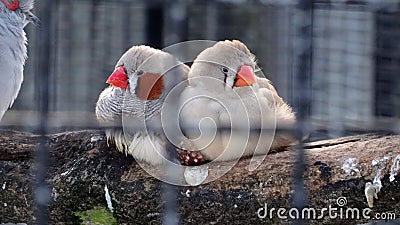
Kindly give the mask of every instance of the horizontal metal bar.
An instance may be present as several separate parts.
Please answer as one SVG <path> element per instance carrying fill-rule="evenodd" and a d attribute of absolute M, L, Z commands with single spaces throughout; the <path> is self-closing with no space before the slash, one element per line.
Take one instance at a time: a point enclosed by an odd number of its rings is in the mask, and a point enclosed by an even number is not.
<path fill-rule="evenodd" d="M 389 131 L 397 133 L 400 133 L 400 118 L 375 117 L 363 120 L 347 119 L 331 121 L 331 120 L 313 117 L 309 120 L 303 122 L 308 125 L 310 131 L 317 130 L 330 130 L 334 131 L 337 127 L 341 127 L 341 130 L 347 130 L 363 132 Z M 55 112 L 49 112 L 48 117 L 48 128 L 51 130 L 62 130 L 67 128 L 72 129 L 91 129 L 116 128 L 122 128 L 121 124 L 117 124 L 99 125 L 93 112 L 73 111 L 59 111 Z M 25 111 L 9 110 L 0 123 L 0 128 L 10 128 L 14 129 L 23 128 L 34 128 L 38 126 L 39 122 L 39 112 L 35 111 Z M 162 129 L 162 125 L 152 124 L 146 124 L 147 128 L 153 130 L 158 130 Z M 138 124 L 131 124 L 130 127 L 133 128 L 142 129 L 144 126 L 142 121 L 138 121 Z M 278 127 L 275 129 L 279 132 L 291 132 L 292 129 L 285 127 Z M 260 131 L 261 127 L 255 127 L 253 126 L 251 130 Z M 222 126 L 218 129 L 231 129 L 230 126 Z M 190 126 L 194 129 L 198 128 L 197 123 Z M 271 130 L 269 127 L 262 130 Z"/>

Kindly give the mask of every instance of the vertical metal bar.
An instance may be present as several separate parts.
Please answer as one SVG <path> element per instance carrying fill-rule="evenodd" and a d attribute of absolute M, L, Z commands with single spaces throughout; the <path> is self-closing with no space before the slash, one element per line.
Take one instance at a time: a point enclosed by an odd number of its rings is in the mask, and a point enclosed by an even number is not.
<path fill-rule="evenodd" d="M 162 5 L 147 5 L 146 12 L 146 44 L 152 47 L 160 49 L 163 47 L 163 42 L 162 38 L 164 25 L 163 20 L 164 11 Z"/>
<path fill-rule="evenodd" d="M 218 17 L 219 9 L 218 11 L 217 3 L 214 1 L 208 1 L 204 4 L 206 4 L 206 30 L 204 31 L 206 34 L 206 39 L 213 40 L 217 40 L 218 25 L 216 22 L 216 21 Z"/>
<path fill-rule="evenodd" d="M 306 168 L 305 159 L 305 154 L 302 142 L 302 137 L 307 131 L 306 123 L 310 112 L 311 94 L 311 87 L 310 83 L 311 81 L 312 59 L 312 34 L 313 4 L 313 0 L 303 0 L 298 3 L 299 18 L 295 18 L 300 21 L 296 35 L 297 41 L 295 47 L 296 60 L 298 61 L 297 68 L 298 70 L 296 74 L 297 91 L 299 97 L 298 101 L 299 105 L 297 115 L 298 120 L 297 122 L 296 131 L 299 142 L 296 149 L 296 162 L 293 175 L 294 192 L 292 201 L 293 207 L 298 209 L 300 212 L 307 204 L 307 191 L 304 182 L 304 173 Z M 306 222 L 302 219 L 294 220 L 294 224 L 303 224 Z"/>
<path fill-rule="evenodd" d="M 183 40 L 187 40 L 188 34 L 187 29 L 188 25 L 187 16 L 187 4 L 183 1 L 177 1 L 168 5 L 164 5 L 164 18 L 166 22 L 163 25 L 164 43 L 167 45 L 175 44 Z M 179 224 L 178 203 L 177 199 L 178 197 L 178 187 L 170 184 L 165 183 L 163 186 L 163 196 L 162 196 L 164 204 L 164 215 L 162 220 L 164 225 L 174 225 Z M 166 169 L 168 180 L 177 180 L 176 176 L 179 174 L 176 170 L 172 165 L 168 164 Z M 176 152 L 175 146 L 167 141 L 168 143 L 166 147 L 169 154 L 169 159 L 173 161 L 176 160 L 176 156 L 170 153 Z M 168 107 L 178 108 L 177 101 L 170 101 L 170 103 L 175 105 Z M 168 121 L 176 121 L 175 117 L 165 120 Z M 174 76 L 176 79 L 181 76 Z M 169 116 L 175 116 L 170 114 Z M 179 56 L 176 57 L 180 58 Z"/>
<path fill-rule="evenodd" d="M 124 49 L 128 49 L 132 45 L 131 40 L 131 26 L 132 28 L 131 19 L 131 15 L 132 5 L 131 1 L 125 0 L 121 2 L 124 6 L 123 11 L 123 21 L 125 21 L 124 24 L 125 29 L 123 31 L 122 37 L 123 45 Z"/>
<path fill-rule="evenodd" d="M 177 202 L 178 194 L 178 187 L 172 184 L 164 183 L 162 189 L 163 190 L 162 195 L 162 199 L 164 203 L 163 208 L 164 212 L 162 220 L 162 224 L 167 225 L 178 225 L 180 218 L 178 212 L 178 200 Z M 177 157 L 172 153 L 176 152 L 175 146 L 167 141 L 166 148 L 168 153 L 168 157 L 169 161 L 174 162 L 178 165 Z M 168 180 L 177 180 L 176 177 L 177 173 L 176 169 L 172 166 L 168 164 L 166 170 Z M 174 121 L 173 119 L 168 121 Z"/>
<path fill-rule="evenodd" d="M 167 11 L 167 7 L 158 5 L 146 5 L 146 44 L 155 48 L 162 48 L 163 44 L 163 30 L 174 33 L 175 32 L 165 28 L 166 23 L 164 23 L 164 12 Z M 177 212 L 177 187 L 171 184 L 165 183 L 162 186 L 162 202 L 164 202 L 163 211 L 162 224 L 167 225 L 174 225 L 179 224 L 179 216 Z M 175 150 L 173 145 L 167 141 L 166 148 L 168 156 L 167 156 L 170 161 L 174 161 L 175 156 L 172 154 Z M 176 174 L 173 167 L 168 164 L 166 170 L 168 180 L 174 180 L 174 177 Z M 166 121 L 175 121 L 174 119 L 170 119 Z"/>
<path fill-rule="evenodd" d="M 167 46 L 178 43 L 178 42 L 188 40 L 188 30 L 187 7 L 187 3 L 184 1 L 176 1 L 165 7 L 165 11 L 164 19 L 165 21 L 163 34 L 165 35 L 163 40 L 166 47 Z"/>
<path fill-rule="evenodd" d="M 37 132 L 41 136 L 39 144 L 36 151 L 35 162 L 37 163 L 36 168 L 35 191 L 36 209 L 35 216 L 39 225 L 46 224 L 48 223 L 48 214 L 47 210 L 50 199 L 50 191 L 49 186 L 46 182 L 47 169 L 48 165 L 47 164 L 49 156 L 49 152 L 46 135 L 47 131 L 47 124 L 49 105 L 49 79 L 50 57 L 50 25 L 52 4 L 55 2 L 51 0 L 42 0 L 38 6 L 37 11 L 42 23 L 38 30 L 37 47 L 38 49 L 37 54 L 37 66 L 35 75 L 36 99 L 40 116 L 39 120 L 40 122 L 37 128 Z"/>

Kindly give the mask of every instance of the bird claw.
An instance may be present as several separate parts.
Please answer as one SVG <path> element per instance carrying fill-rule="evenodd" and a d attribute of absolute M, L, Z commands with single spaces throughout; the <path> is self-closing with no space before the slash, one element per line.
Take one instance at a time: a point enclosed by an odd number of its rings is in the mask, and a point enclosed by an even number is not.
<path fill-rule="evenodd" d="M 205 157 L 198 151 L 193 151 L 187 150 L 177 149 L 179 158 L 182 165 L 189 166 L 198 166 L 204 164 L 206 161 Z"/>

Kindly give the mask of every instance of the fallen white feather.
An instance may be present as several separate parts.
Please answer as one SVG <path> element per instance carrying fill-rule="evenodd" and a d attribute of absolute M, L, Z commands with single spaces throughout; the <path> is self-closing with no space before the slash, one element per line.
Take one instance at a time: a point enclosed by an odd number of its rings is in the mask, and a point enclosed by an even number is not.
<path fill-rule="evenodd" d="M 395 176 L 397 175 L 399 168 L 400 159 L 400 155 L 396 155 L 398 156 L 393 160 L 393 164 L 391 168 L 390 176 L 389 178 L 390 182 L 393 182 L 395 180 Z"/>
<path fill-rule="evenodd" d="M 207 165 L 203 165 L 201 166 L 197 166 L 189 167 L 185 168 L 184 174 L 185 180 L 189 185 L 195 186 L 199 185 L 205 181 L 208 176 L 208 167 Z"/>
<path fill-rule="evenodd" d="M 105 185 L 104 189 L 105 193 L 105 197 L 106 199 L 107 205 L 110 211 L 113 212 L 113 208 L 111 200 L 111 195 L 110 197 L 109 191 L 107 185 Z"/>
<path fill-rule="evenodd" d="M 345 171 L 348 176 L 352 176 L 355 175 L 360 172 L 358 168 L 357 168 L 359 160 L 356 158 L 349 158 L 344 161 L 342 166 L 341 168 Z"/>

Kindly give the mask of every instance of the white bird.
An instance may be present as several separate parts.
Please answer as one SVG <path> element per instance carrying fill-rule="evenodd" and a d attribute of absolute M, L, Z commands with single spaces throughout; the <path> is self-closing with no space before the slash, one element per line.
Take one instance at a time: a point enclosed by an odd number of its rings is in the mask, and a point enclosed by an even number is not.
<path fill-rule="evenodd" d="M 29 11 L 33 8 L 34 0 L 0 0 L 0 79 L 0 121 L 8 108 L 11 107 L 19 92 L 23 79 L 23 72 L 25 61 L 27 57 L 27 47 L 26 49 L 27 40 L 26 35 L 23 29 L 29 22 L 36 24 L 39 22 L 38 18 Z"/>
<path fill-rule="evenodd" d="M 295 116 L 291 108 L 279 96 L 269 80 L 255 76 L 256 64 L 254 56 L 244 44 L 237 40 L 231 41 L 219 41 L 213 46 L 202 51 L 197 57 L 191 67 L 188 77 L 189 84 L 182 93 L 180 99 L 181 112 L 180 117 L 182 128 L 186 136 L 190 139 L 192 143 L 186 143 L 190 148 L 201 152 L 207 160 L 225 161 L 236 159 L 254 154 L 267 154 L 270 148 L 275 149 L 289 145 L 294 141 L 292 137 L 284 134 L 274 134 L 274 132 L 263 131 L 249 132 L 242 128 L 264 128 L 274 130 L 276 124 L 280 126 L 293 126 L 295 122 Z M 215 126 L 220 129 L 212 131 L 208 128 Z M 223 129 L 232 126 L 231 130 Z"/>
<path fill-rule="evenodd" d="M 134 46 L 127 51 L 120 59 L 117 63 L 114 71 L 106 82 L 111 85 L 100 94 L 96 107 L 96 112 L 97 118 L 101 125 L 105 126 L 110 125 L 123 127 L 107 128 L 105 129 L 107 140 L 115 141 L 116 146 L 119 151 L 124 152 L 133 156 L 138 160 L 144 161 L 152 165 L 162 165 L 167 156 L 165 148 L 166 140 L 164 135 L 158 132 L 145 129 L 144 124 L 160 124 L 161 111 L 167 94 L 179 83 L 186 80 L 189 67 L 178 61 L 175 57 L 168 53 L 146 46 Z M 140 126 L 139 130 L 134 127 L 131 130 L 131 126 Z"/>

